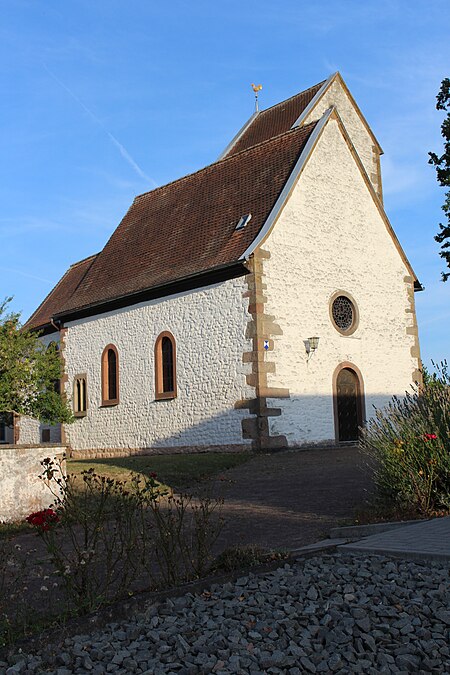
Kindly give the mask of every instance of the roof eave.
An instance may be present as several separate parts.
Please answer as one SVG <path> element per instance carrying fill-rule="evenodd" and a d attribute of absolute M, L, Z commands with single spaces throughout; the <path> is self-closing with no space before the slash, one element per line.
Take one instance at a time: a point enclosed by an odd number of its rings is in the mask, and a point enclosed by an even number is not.
<path fill-rule="evenodd" d="M 85 305 L 81 307 L 70 309 L 57 313 L 52 317 L 52 321 L 66 322 L 138 304 L 146 301 L 164 297 L 206 286 L 247 274 L 248 270 L 245 264 L 245 260 L 240 259 L 192 274 L 173 281 L 120 296 L 116 296 L 105 300 Z"/>

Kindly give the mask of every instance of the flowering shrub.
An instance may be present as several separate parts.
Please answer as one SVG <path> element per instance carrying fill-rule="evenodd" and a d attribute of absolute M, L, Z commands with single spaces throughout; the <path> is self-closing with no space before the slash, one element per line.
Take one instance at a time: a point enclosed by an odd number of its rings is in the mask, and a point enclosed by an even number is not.
<path fill-rule="evenodd" d="M 54 510 L 49 508 L 30 514 L 26 519 L 27 522 L 35 527 L 39 530 L 44 532 L 48 531 L 53 527 L 60 521 L 60 517 Z"/>
<path fill-rule="evenodd" d="M 130 482 L 124 482 L 96 474 L 92 468 L 81 473 L 81 485 L 73 475 L 65 476 L 51 459 L 45 459 L 42 463 L 43 470 L 41 477 L 52 491 L 54 498 L 54 507 L 31 514 L 26 519 L 44 542 L 54 571 L 61 579 L 69 610 L 76 610 L 77 614 L 90 612 L 106 602 L 125 597 L 138 588 L 146 587 L 157 588 L 173 586 L 187 579 L 198 578 L 207 572 L 213 557 L 211 551 L 223 523 L 218 515 L 222 500 L 205 496 L 195 499 L 189 495 L 176 495 L 158 482 L 156 473 L 152 472 L 146 479 L 134 474 Z"/>
<path fill-rule="evenodd" d="M 387 408 L 376 411 L 376 418 L 369 422 L 367 429 L 362 433 L 361 446 L 375 460 L 375 482 L 379 499 L 400 509 L 426 516 L 438 512 L 448 512 L 450 508 L 450 377 L 444 362 L 432 376 L 425 372 L 423 386 L 402 398 L 394 398 Z"/>
<path fill-rule="evenodd" d="M 140 540 L 141 544 L 142 563 L 150 581 L 154 587 L 173 587 L 186 580 L 203 577 L 209 570 L 213 559 L 212 550 L 223 526 L 223 519 L 219 514 L 224 500 L 205 494 L 195 499 L 190 494 L 175 494 L 172 489 L 162 488 L 156 479 L 156 474 L 152 472 L 146 480 L 137 475 L 133 475 L 131 489 L 139 505 Z"/>
<path fill-rule="evenodd" d="M 77 484 L 74 475 L 65 476 L 54 461 L 47 458 L 42 461 L 43 472 L 40 477 L 53 493 L 55 507 L 31 514 L 26 520 L 43 540 L 51 561 L 54 572 L 61 578 L 69 611 L 75 609 L 77 613 L 85 613 L 93 610 L 106 601 L 124 595 L 132 580 L 134 568 L 131 561 L 136 544 L 137 529 L 135 525 L 136 504 L 121 482 L 95 474 L 93 469 L 83 472 L 81 486 Z"/>
<path fill-rule="evenodd" d="M 22 551 L 20 544 L 14 543 L 14 537 L 0 537 L 0 650 L 13 641 L 16 634 L 24 634 L 33 618 L 30 611 L 29 600 L 27 593 L 28 589 L 24 580 L 30 573 L 34 566 L 36 558 L 36 550 L 32 549 L 25 552 Z"/>

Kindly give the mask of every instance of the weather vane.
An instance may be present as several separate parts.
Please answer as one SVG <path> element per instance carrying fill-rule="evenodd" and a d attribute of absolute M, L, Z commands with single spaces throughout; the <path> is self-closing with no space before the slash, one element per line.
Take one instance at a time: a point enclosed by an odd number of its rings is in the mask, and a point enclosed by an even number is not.
<path fill-rule="evenodd" d="M 259 111 L 258 100 L 258 95 L 261 90 L 262 90 L 262 84 L 256 85 L 253 83 L 252 82 L 251 86 L 255 95 L 255 112 L 257 112 Z"/>

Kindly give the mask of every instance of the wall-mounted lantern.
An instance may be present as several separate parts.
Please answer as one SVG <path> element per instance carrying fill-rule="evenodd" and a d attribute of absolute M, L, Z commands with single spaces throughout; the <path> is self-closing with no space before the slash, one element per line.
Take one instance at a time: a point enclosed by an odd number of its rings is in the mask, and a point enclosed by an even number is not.
<path fill-rule="evenodd" d="M 308 356 L 309 357 L 317 350 L 319 341 L 319 337 L 315 336 L 317 337 L 310 337 L 305 340 L 304 341 L 305 349 Z"/>

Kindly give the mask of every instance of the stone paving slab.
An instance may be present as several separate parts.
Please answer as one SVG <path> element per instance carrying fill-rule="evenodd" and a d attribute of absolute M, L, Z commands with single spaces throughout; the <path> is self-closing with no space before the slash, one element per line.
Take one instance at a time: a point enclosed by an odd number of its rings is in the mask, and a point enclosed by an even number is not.
<path fill-rule="evenodd" d="M 339 546 L 338 548 L 347 551 L 382 554 L 415 559 L 441 560 L 450 561 L 450 516 L 442 518 L 438 518 L 413 525 L 406 526 L 367 537 L 355 542 Z"/>
<path fill-rule="evenodd" d="M 344 538 L 349 541 L 353 541 L 357 540 L 387 531 L 401 528 L 412 525 L 416 525 L 422 522 L 426 522 L 431 519 L 421 520 L 416 520 L 388 522 L 360 525 L 338 527 L 331 530 L 329 534 L 329 538 Z"/>

